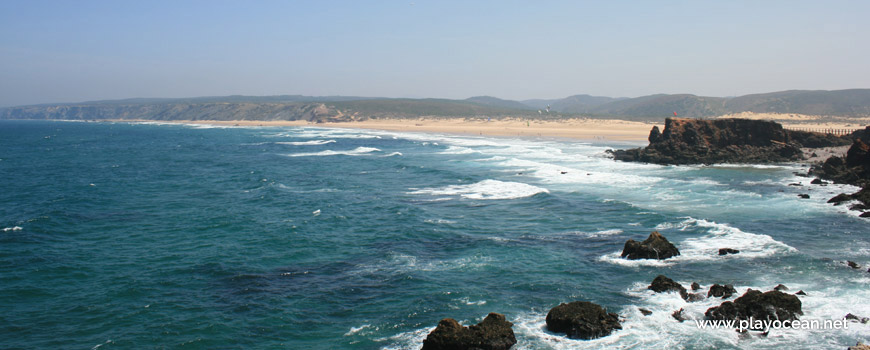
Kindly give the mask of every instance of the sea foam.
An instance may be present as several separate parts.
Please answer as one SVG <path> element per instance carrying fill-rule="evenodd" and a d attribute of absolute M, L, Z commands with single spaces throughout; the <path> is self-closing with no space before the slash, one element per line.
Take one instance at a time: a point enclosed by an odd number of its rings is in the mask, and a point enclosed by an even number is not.
<path fill-rule="evenodd" d="M 446 196 L 457 196 L 462 198 L 473 199 L 495 200 L 502 199 L 515 199 L 533 196 L 540 193 L 550 193 L 547 189 L 523 183 L 488 179 L 477 183 L 465 185 L 454 185 L 438 188 L 417 189 L 407 193 L 417 195 Z"/>

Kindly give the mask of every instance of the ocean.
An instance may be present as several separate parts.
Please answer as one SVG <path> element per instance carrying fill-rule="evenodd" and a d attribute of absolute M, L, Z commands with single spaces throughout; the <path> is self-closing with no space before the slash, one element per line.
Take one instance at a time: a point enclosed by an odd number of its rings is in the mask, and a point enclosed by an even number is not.
<path fill-rule="evenodd" d="M 848 312 L 870 318 L 870 222 L 844 207 L 825 203 L 835 194 L 857 190 L 845 185 L 810 186 L 804 165 L 665 166 L 615 162 L 604 151 L 641 145 L 569 140 L 468 136 L 306 127 L 220 127 L 151 123 L 95 123 L 48 121 L 0 121 L 0 349 L 278 348 L 297 349 L 416 349 L 442 318 L 452 317 L 467 325 L 481 321 L 489 312 L 503 313 L 514 325 L 519 349 L 711 349 L 843 348 L 870 339 L 870 324 L 850 323 L 846 329 L 774 330 L 767 336 L 742 336 L 732 329 L 699 329 L 694 321 L 722 299 L 686 303 L 676 294 L 656 294 L 645 288 L 661 273 L 685 285 L 733 284 L 741 296 L 748 288 L 766 290 L 783 283 L 792 292 L 804 290 L 802 319 L 841 320 Z M 620 315 L 624 329 L 597 340 L 572 340 L 545 330 L 545 316 L 551 307 L 575 300 L 593 301 Z M 665 261 L 629 261 L 618 258 L 626 239 L 642 240 L 657 229 L 683 253 Z M 739 255 L 718 256 L 718 248 L 740 249 Z M 681 307 L 689 321 L 679 322 L 670 315 Z M 863 265 L 859 271 L 845 266 L 848 259 Z M 644 317 L 640 307 L 654 312 Z"/>

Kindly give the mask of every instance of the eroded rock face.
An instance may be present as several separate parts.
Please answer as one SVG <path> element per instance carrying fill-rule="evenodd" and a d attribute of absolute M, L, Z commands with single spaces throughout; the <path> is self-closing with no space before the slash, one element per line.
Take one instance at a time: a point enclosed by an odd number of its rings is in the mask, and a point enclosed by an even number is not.
<path fill-rule="evenodd" d="M 643 259 L 666 259 L 671 257 L 680 255 L 679 250 L 662 235 L 657 230 L 650 234 L 648 238 L 642 242 L 638 242 L 633 240 L 628 240 L 625 244 L 621 257 L 632 260 Z"/>
<path fill-rule="evenodd" d="M 751 317 L 754 320 L 795 320 L 802 314 L 801 303 L 797 296 L 777 291 L 760 292 L 760 291 L 749 289 L 746 293 L 732 302 L 728 300 L 719 306 L 708 309 L 705 314 L 708 319 L 715 320 L 747 320 Z"/>
<path fill-rule="evenodd" d="M 802 159 L 801 147 L 823 147 L 848 145 L 848 139 L 837 136 L 806 132 L 785 130 L 780 124 L 770 121 L 739 119 L 726 119 L 704 120 L 677 118 L 666 118 L 664 131 L 660 132 L 655 126 L 649 136 L 650 145 L 644 148 L 612 151 L 616 160 L 643 162 L 661 164 L 703 164 L 726 163 L 769 163 L 793 161 Z"/>
<path fill-rule="evenodd" d="M 435 330 L 431 331 L 423 343 L 423 350 L 508 350 L 517 342 L 512 327 L 512 323 L 507 321 L 504 315 L 496 313 L 490 313 L 482 322 L 465 328 L 452 318 L 448 318 L 441 320 Z"/>
<path fill-rule="evenodd" d="M 563 303 L 550 310 L 546 318 L 547 327 L 551 332 L 566 333 L 569 338 L 586 339 L 595 339 L 609 335 L 616 330 L 622 329 L 618 315 L 614 313 L 607 313 L 606 309 L 594 303 L 583 301 L 576 301 L 569 303 Z"/>
<path fill-rule="evenodd" d="M 667 277 L 663 275 L 658 275 L 652 282 L 648 289 L 652 290 L 657 293 L 668 292 L 673 291 L 679 293 L 681 297 L 685 300 L 689 297 L 686 290 L 682 285 Z"/>

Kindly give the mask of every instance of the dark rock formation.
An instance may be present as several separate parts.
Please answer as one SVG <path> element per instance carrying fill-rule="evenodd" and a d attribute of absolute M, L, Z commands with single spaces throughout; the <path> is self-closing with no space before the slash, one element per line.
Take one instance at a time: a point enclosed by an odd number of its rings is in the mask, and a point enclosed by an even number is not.
<path fill-rule="evenodd" d="M 683 316 L 683 313 L 684 309 L 682 308 L 672 313 L 672 317 L 682 323 L 683 322 L 687 319 Z"/>
<path fill-rule="evenodd" d="M 569 338 L 590 339 L 595 339 L 609 335 L 615 330 L 623 329 L 616 313 L 607 313 L 606 309 L 594 303 L 583 301 L 576 301 L 567 304 L 563 303 L 550 310 L 546 318 L 547 329 L 552 332 L 566 333 Z"/>
<path fill-rule="evenodd" d="M 778 291 L 786 291 L 790 289 L 786 286 L 782 284 L 778 284 L 773 290 Z"/>
<path fill-rule="evenodd" d="M 639 312 L 640 311 L 642 315 L 647 316 L 651 315 L 652 313 L 653 312 L 649 310 L 644 308 L 639 308 Z"/>
<path fill-rule="evenodd" d="M 730 248 L 720 248 L 718 252 L 719 255 L 735 254 L 739 253 L 739 250 Z"/>
<path fill-rule="evenodd" d="M 866 324 L 870 322 L 870 318 L 858 316 L 850 313 L 848 313 L 844 318 L 844 319 L 855 322 Z"/>
<path fill-rule="evenodd" d="M 701 289 L 700 285 L 696 282 L 693 282 L 691 285 L 691 289 L 694 291 L 699 290 Z"/>
<path fill-rule="evenodd" d="M 847 261 L 847 265 L 851 268 L 855 269 L 859 269 L 860 267 L 860 265 L 853 261 Z"/>
<path fill-rule="evenodd" d="M 816 133 L 785 130 L 780 124 L 770 121 L 739 119 L 726 119 L 704 120 L 673 118 L 667 118 L 663 133 L 655 126 L 649 136 L 650 145 L 644 148 L 611 151 L 616 160 L 666 164 L 756 163 L 788 162 L 802 159 L 803 155 L 800 147 L 822 147 L 848 145 L 849 140 L 841 137 Z"/>
<path fill-rule="evenodd" d="M 750 317 L 755 320 L 795 320 L 802 314 L 801 305 L 799 298 L 793 295 L 777 291 L 762 292 L 750 289 L 743 295 L 732 302 L 728 300 L 719 306 L 708 309 L 704 314 L 708 319 L 715 320 L 748 320 Z"/>
<path fill-rule="evenodd" d="M 503 315 L 496 313 L 490 313 L 481 323 L 467 327 L 461 326 L 456 320 L 449 318 L 441 320 L 435 330 L 431 331 L 423 343 L 423 350 L 505 350 L 510 349 L 516 342 L 511 322 L 507 321 Z"/>
<path fill-rule="evenodd" d="M 827 185 L 829 183 L 820 179 L 816 178 L 811 181 L 811 184 L 823 185 Z"/>
<path fill-rule="evenodd" d="M 854 134 L 855 139 L 845 157 L 831 156 L 823 164 L 815 166 L 810 170 L 810 174 L 820 178 L 830 180 L 836 183 L 843 183 L 863 187 L 858 192 L 851 194 L 841 194 L 831 198 L 828 202 L 837 205 L 847 201 L 855 200 L 859 203 L 849 209 L 863 211 L 861 217 L 870 217 L 870 180 L 870 125 L 863 130 Z"/>
<path fill-rule="evenodd" d="M 796 293 L 795 294 L 795 295 L 799 295 L 803 296 L 807 295 L 804 291 L 800 290 Z"/>
<path fill-rule="evenodd" d="M 810 199 L 810 196 L 807 194 L 800 194 L 797 196 L 803 199 Z"/>
<path fill-rule="evenodd" d="M 688 293 L 686 300 L 688 302 L 695 302 L 700 301 L 706 299 L 705 295 L 702 293 Z"/>
<path fill-rule="evenodd" d="M 666 259 L 671 257 L 680 255 L 679 250 L 663 236 L 659 232 L 655 231 L 650 234 L 648 238 L 642 242 L 638 242 L 633 240 L 628 240 L 625 244 L 621 257 L 632 260 L 643 259 Z"/>
<path fill-rule="evenodd" d="M 652 282 L 648 289 L 652 290 L 657 293 L 668 292 L 673 291 L 678 292 L 685 301 L 688 297 L 686 289 L 682 285 L 667 277 L 663 275 L 658 275 Z"/>
<path fill-rule="evenodd" d="M 737 293 L 733 285 L 729 284 L 723 285 L 715 284 L 711 286 L 707 294 L 707 297 L 720 297 L 724 299 L 730 298 L 733 295 Z"/>

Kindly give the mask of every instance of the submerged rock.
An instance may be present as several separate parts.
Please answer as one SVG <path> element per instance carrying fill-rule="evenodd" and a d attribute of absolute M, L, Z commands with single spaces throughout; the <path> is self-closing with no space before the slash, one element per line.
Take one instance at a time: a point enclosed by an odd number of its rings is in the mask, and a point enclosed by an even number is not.
<path fill-rule="evenodd" d="M 546 319 L 547 329 L 552 332 L 566 333 L 569 338 L 588 339 L 595 339 L 609 335 L 615 330 L 623 329 L 616 313 L 609 313 L 602 307 L 594 303 L 583 301 L 576 301 L 567 304 L 563 303 L 551 309 L 547 315 Z"/>
<path fill-rule="evenodd" d="M 797 296 L 777 291 L 760 292 L 760 291 L 749 289 L 746 293 L 732 302 L 728 300 L 719 306 L 708 309 L 704 314 L 708 319 L 715 320 L 749 320 L 750 316 L 754 320 L 797 320 L 798 316 L 803 314 L 801 307 L 801 302 Z"/>
<path fill-rule="evenodd" d="M 694 291 L 699 290 L 701 289 L 700 285 L 696 282 L 693 282 L 691 285 L 691 289 Z"/>
<path fill-rule="evenodd" d="M 630 239 L 625 244 L 622 252 L 621 257 L 632 260 L 645 259 L 666 259 L 671 257 L 680 255 L 679 250 L 662 235 L 657 230 L 650 234 L 648 238 L 642 242 L 638 242 Z"/>
<path fill-rule="evenodd" d="M 718 253 L 721 257 L 721 255 L 736 254 L 740 252 L 739 250 L 730 248 L 722 248 L 720 249 L 719 249 Z"/>
<path fill-rule="evenodd" d="M 723 285 L 715 284 L 711 286 L 708 292 L 707 297 L 720 297 L 724 299 L 730 298 L 733 295 L 737 293 L 733 285 L 729 284 Z"/>
<path fill-rule="evenodd" d="M 652 282 L 648 289 L 658 293 L 674 291 L 679 293 L 681 297 L 685 300 L 688 298 L 688 294 L 686 290 L 682 285 L 667 277 L 663 275 L 658 275 Z"/>
<path fill-rule="evenodd" d="M 853 261 L 847 261 L 847 265 L 851 268 L 855 269 L 859 269 L 860 267 L 860 265 Z"/>
<path fill-rule="evenodd" d="M 513 324 L 505 319 L 504 315 L 496 313 L 490 313 L 481 323 L 467 327 L 461 326 L 456 320 L 449 318 L 441 320 L 435 330 L 431 332 L 423 342 L 422 350 L 508 350 L 517 342 L 512 328 Z"/>
<path fill-rule="evenodd" d="M 652 313 L 653 312 L 649 310 L 644 308 L 639 308 L 638 310 L 640 311 L 642 315 L 647 316 L 651 315 Z"/>

